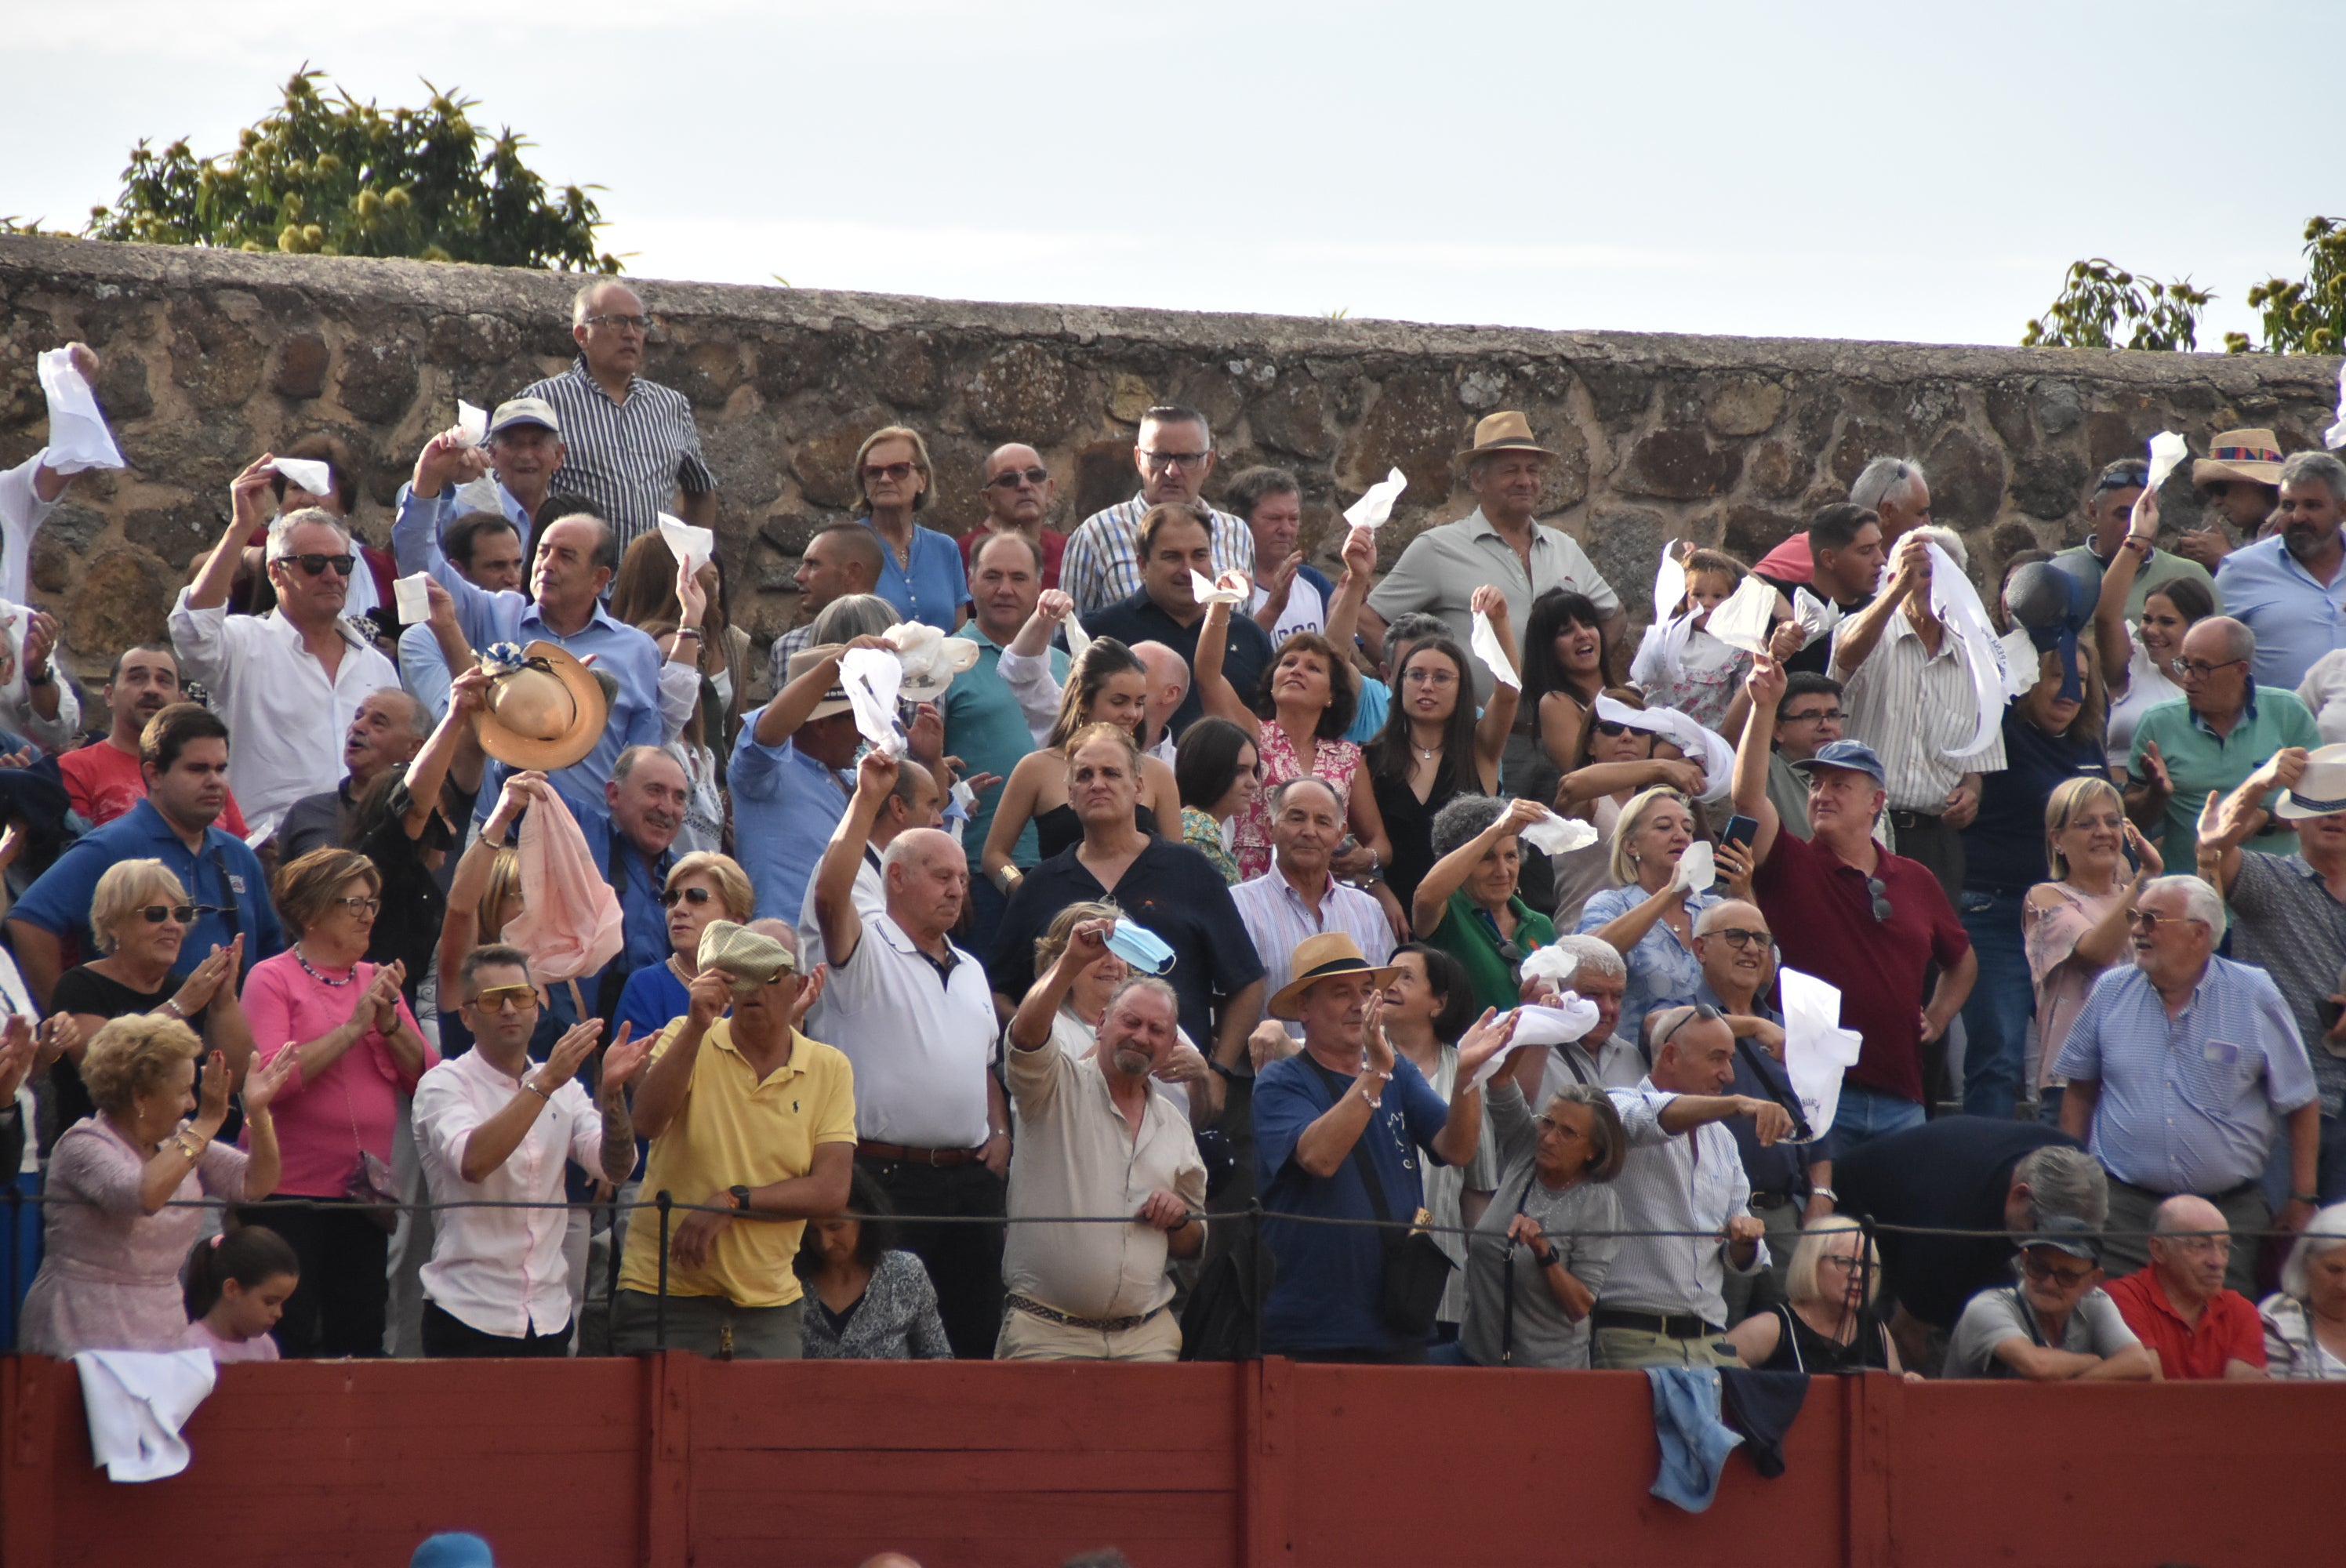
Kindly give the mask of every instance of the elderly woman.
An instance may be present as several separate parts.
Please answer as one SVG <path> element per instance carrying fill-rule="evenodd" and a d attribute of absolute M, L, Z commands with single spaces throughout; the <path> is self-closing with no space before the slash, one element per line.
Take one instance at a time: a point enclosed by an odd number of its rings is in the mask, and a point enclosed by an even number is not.
<path fill-rule="evenodd" d="M 2275 1380 L 2346 1380 L 2346 1204 L 2333 1204 L 2318 1211 L 2294 1242 L 2282 1269 L 2280 1290 L 2261 1301 L 2259 1310 L 2264 1325 L 2268 1375 Z"/>
<path fill-rule="evenodd" d="M 1462 1343 L 1466 1357 L 1476 1365 L 1586 1369 L 1589 1364 L 1589 1318 L 1618 1247 L 1620 1205 L 1609 1184 L 1622 1172 L 1628 1151 L 1627 1135 L 1607 1094 L 1601 1087 L 1571 1084 L 1555 1092 L 1535 1118 L 1527 1108 L 1520 1081 L 1537 1083 L 1543 1052 L 1526 1050 L 1485 1095 L 1504 1167 L 1496 1190 L 1467 1243 L 1467 1312 Z"/>
<path fill-rule="evenodd" d="M 1836 1214 L 1806 1225 L 1791 1254 L 1787 1282 L 1789 1301 L 1744 1319 L 1727 1335 L 1746 1368 L 1810 1373 L 1902 1370 L 1896 1349 L 1872 1308 L 1882 1278 L 1880 1257 L 1854 1218 Z"/>
<path fill-rule="evenodd" d="M 220 1052 L 209 1055 L 200 1102 L 194 1088 L 201 1043 L 193 1030 L 175 1019 L 141 1013 L 107 1022 L 83 1054 L 83 1079 L 97 1109 L 60 1135 L 49 1166 L 44 1262 L 25 1303 L 23 1349 L 61 1359 L 85 1349 L 177 1350 L 188 1329 L 178 1269 L 202 1222 L 196 1202 L 208 1196 L 230 1203 L 266 1197 L 277 1186 L 280 1162 L 270 1105 L 291 1075 L 290 1063 L 268 1064 L 249 1075 L 242 1094 L 250 1154 L 214 1139 L 229 1112 L 230 1073 Z"/>
<path fill-rule="evenodd" d="M 1619 885 L 1596 893 L 1585 902 L 1578 932 L 1597 936 L 1623 954 L 1630 975 L 1622 1007 L 1621 1033 L 1642 1044 L 1644 1020 L 1653 1010 L 1695 1002 L 1701 981 L 1701 965 L 1693 950 L 1694 922 L 1701 911 L 1720 900 L 1711 890 L 1688 888 L 1678 875 L 1682 854 L 1695 840 L 1697 825 L 1693 809 L 1684 794 L 1660 786 L 1635 795 L 1619 815 L 1612 840 L 1610 873 Z"/>
<path fill-rule="evenodd" d="M 848 1214 L 807 1221 L 792 1266 L 804 1291 L 801 1338 L 804 1359 L 951 1359 L 954 1354 L 943 1326 L 933 1286 L 919 1256 L 896 1246 L 896 1229 L 885 1193 L 869 1174 L 859 1167 L 852 1175 Z"/>
<path fill-rule="evenodd" d="M 125 1015 L 151 1013 L 188 1023 L 227 1064 L 231 1087 L 246 1074 L 254 1044 L 235 989 L 243 950 L 240 935 L 225 950 L 216 945 L 192 969 L 176 977 L 194 909 L 181 883 L 158 859 L 117 861 L 102 874 L 92 895 L 89 924 L 102 956 L 61 974 L 51 993 L 52 1007 L 76 1024 L 51 1071 L 56 1125 L 64 1128 L 95 1113 L 96 1106 L 79 1072 L 86 1045 L 107 1022 Z M 232 1113 L 227 1132 L 232 1140 L 238 1130 Z"/>
<path fill-rule="evenodd" d="M 1551 921 L 1530 909 L 1517 892 L 1522 854 L 1518 835 L 1523 828 L 1545 818 L 1545 808 L 1537 801 L 1462 795 L 1435 817 L 1430 838 L 1437 859 L 1421 881 L 1413 901 L 1412 925 L 1419 937 L 1455 957 L 1466 971 L 1477 1007 L 1513 1008 L 1519 997 L 1522 959 L 1556 936 Z"/>
<path fill-rule="evenodd" d="M 648 1038 L 689 1012 L 688 985 L 698 971 L 700 936 L 710 921 L 721 919 L 746 925 L 754 916 L 754 892 L 748 873 L 730 857 L 706 851 L 688 854 L 677 860 L 667 877 L 662 894 L 672 952 L 662 964 L 636 970 L 628 976 L 618 999 L 614 1022 L 631 1023 L 637 1038 Z"/>
<path fill-rule="evenodd" d="M 364 962 L 378 907 L 379 874 L 364 855 L 332 849 L 312 851 L 280 869 L 274 902 L 293 941 L 288 950 L 254 966 L 242 999 L 263 1062 L 295 1061 L 278 1104 L 284 1119 L 282 1193 L 316 1201 L 254 1217 L 279 1231 L 300 1257 L 301 1279 L 276 1331 L 287 1356 L 380 1356 L 385 1322 L 388 1223 L 399 1193 L 389 1165 L 401 1093 L 412 1095 L 423 1072 L 438 1060 L 401 994 L 404 967 Z"/>
<path fill-rule="evenodd" d="M 2127 817 L 2118 789 L 2105 779 L 2079 779 L 2066 780 L 2052 791 L 2044 811 L 2045 843 L 2053 880 L 2033 885 L 2022 907 L 2022 934 L 2035 996 L 2037 1056 L 2024 1065 L 2030 1100 L 2042 1100 L 2046 1120 L 2057 1112 L 2058 1089 L 2049 1071 L 2096 982 L 2105 972 L 2129 957 L 2129 919 L 2145 885 L 2164 871 L 2157 850 Z M 2125 855 L 2130 846 L 2137 862 L 2129 867 Z"/>
<path fill-rule="evenodd" d="M 882 547 L 882 572 L 875 590 L 909 620 L 921 621 L 952 633 L 968 616 L 971 600 L 962 559 L 953 537 L 915 525 L 914 515 L 927 504 L 935 478 L 923 439 L 911 428 L 891 425 L 875 431 L 862 442 L 855 458 L 855 476 L 860 498 L 855 515 L 878 536 Z"/>

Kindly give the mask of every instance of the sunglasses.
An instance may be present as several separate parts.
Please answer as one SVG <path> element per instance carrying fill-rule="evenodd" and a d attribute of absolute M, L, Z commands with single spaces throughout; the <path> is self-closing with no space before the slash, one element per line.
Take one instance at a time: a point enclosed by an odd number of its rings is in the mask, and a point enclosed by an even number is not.
<path fill-rule="evenodd" d="M 301 555 L 280 557 L 281 561 L 297 563 L 305 575 L 312 577 L 319 576 L 331 567 L 340 575 L 347 578 L 353 573 L 357 558 L 355 555 L 347 553 L 333 555 L 306 553 Z"/>
<path fill-rule="evenodd" d="M 531 985 L 518 984 L 484 989 L 476 993 L 470 1005 L 484 1013 L 495 1013 L 511 1011 L 529 1011 L 538 1006 L 537 993 Z"/>
<path fill-rule="evenodd" d="M 175 905 L 155 905 L 146 906 L 138 911 L 148 924 L 160 924 L 168 920 L 185 925 L 192 923 L 199 911 L 198 906 L 190 903 Z"/>
<path fill-rule="evenodd" d="M 867 464 L 862 470 L 862 475 L 867 483 L 883 478 L 901 483 L 909 478 L 915 472 L 915 463 L 909 462 L 899 462 L 886 464 Z"/>
<path fill-rule="evenodd" d="M 2147 469 L 2144 468 L 2129 470 L 2122 469 L 2106 473 L 2098 479 L 2095 488 L 2096 494 L 2121 489 L 2145 487 L 2147 481 Z"/>
<path fill-rule="evenodd" d="M 1697 1022 L 1717 1022 L 1723 1016 L 1716 1008 L 1707 1003 L 1698 1003 L 1692 1005 L 1679 1020 L 1668 1030 L 1655 1044 L 1657 1053 L 1688 1024 Z"/>
<path fill-rule="evenodd" d="M 1594 727 L 1596 734 L 1608 738 L 1618 738 L 1630 732 L 1631 726 L 1622 722 L 1607 720 L 1598 720 Z"/>
<path fill-rule="evenodd" d="M 2095 1266 L 2089 1264 L 2078 1268 L 2060 1268 L 2033 1251 L 2024 1251 L 2021 1257 L 2021 1268 L 2027 1277 L 2039 1282 L 2057 1282 L 2063 1288 L 2075 1288 L 2087 1281 L 2095 1270 Z"/>
<path fill-rule="evenodd" d="M 1767 932 L 1731 928 L 1727 928 L 1708 934 L 1719 935 L 1731 947 L 1739 951 L 1755 944 L 1763 953 L 1772 946 L 1772 934 Z"/>
<path fill-rule="evenodd" d="M 1019 487 L 1022 484 L 1038 488 L 1049 482 L 1050 474 L 1046 469 L 1039 467 L 1007 470 L 987 481 L 987 487 L 1010 490 Z"/>
<path fill-rule="evenodd" d="M 1871 899 L 1872 915 L 1878 923 L 1884 923 L 1894 915 L 1894 909 L 1887 895 L 1886 884 L 1878 877 L 1869 877 L 1866 881 L 1866 890 Z"/>
<path fill-rule="evenodd" d="M 673 909 L 681 901 L 698 907 L 709 903 L 713 896 L 709 890 L 698 887 L 668 889 L 661 894 L 660 902 L 664 908 Z"/>

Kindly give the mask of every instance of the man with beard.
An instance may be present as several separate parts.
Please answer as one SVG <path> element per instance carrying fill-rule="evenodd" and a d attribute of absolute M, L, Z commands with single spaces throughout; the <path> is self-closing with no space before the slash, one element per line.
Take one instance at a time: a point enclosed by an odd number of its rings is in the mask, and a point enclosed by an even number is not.
<path fill-rule="evenodd" d="M 180 700 L 181 687 L 177 657 L 166 643 L 146 643 L 128 647 L 119 654 L 102 693 L 110 717 L 109 729 L 100 739 L 62 755 L 57 761 L 72 809 L 94 827 L 106 825 L 128 811 L 147 794 L 139 763 L 141 736 L 148 722 L 167 706 Z M 218 821 L 223 830 L 242 839 L 249 830 L 231 792 Z"/>
<path fill-rule="evenodd" d="M 2323 451 L 2293 453 L 2280 467 L 2280 498 L 2274 515 L 2280 532 L 2229 554 L 2217 570 L 2216 582 L 2229 613 L 2253 631 L 2257 640 L 2252 673 L 2256 685 L 2295 691 L 2316 659 L 2346 644 L 2346 551 L 2341 544 L 2341 503 L 2346 503 L 2346 464 Z"/>

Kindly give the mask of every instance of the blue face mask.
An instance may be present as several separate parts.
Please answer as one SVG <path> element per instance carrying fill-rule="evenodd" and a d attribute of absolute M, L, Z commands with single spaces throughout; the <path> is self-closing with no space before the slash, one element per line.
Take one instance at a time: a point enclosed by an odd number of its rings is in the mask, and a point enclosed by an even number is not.
<path fill-rule="evenodd" d="M 1152 932 L 1128 920 L 1118 918 L 1106 939 L 1107 948 L 1138 973 L 1160 977 L 1172 967 L 1175 958 L 1173 949 Z"/>

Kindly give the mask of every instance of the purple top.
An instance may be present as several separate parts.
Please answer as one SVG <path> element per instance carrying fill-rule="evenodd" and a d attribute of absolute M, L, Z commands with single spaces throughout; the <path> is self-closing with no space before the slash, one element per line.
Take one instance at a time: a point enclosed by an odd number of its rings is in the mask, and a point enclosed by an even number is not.
<path fill-rule="evenodd" d="M 62 1359 L 86 1349 L 175 1350 L 182 1348 L 189 1325 L 179 1279 L 180 1266 L 197 1237 L 203 1215 L 199 1208 L 166 1207 L 150 1217 L 140 1210 L 141 1175 L 151 1155 L 139 1152 L 101 1115 L 81 1120 L 58 1137 L 47 1173 L 44 1260 L 24 1302 L 23 1349 Z M 211 1195 L 232 1204 L 244 1200 L 248 1156 L 231 1145 L 213 1140 L 171 1196 L 183 1203 Z"/>

